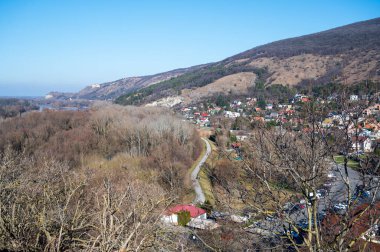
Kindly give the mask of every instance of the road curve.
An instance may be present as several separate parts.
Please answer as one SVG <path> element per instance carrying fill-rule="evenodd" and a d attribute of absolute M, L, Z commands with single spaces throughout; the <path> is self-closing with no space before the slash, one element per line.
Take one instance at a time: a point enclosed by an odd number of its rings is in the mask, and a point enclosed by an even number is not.
<path fill-rule="evenodd" d="M 203 191 L 200 185 L 198 178 L 198 174 L 202 166 L 207 159 L 211 152 L 211 147 L 207 140 L 203 138 L 202 139 L 206 144 L 206 152 L 205 154 L 197 165 L 194 169 L 191 174 L 191 179 L 196 196 L 193 203 L 195 203 L 193 204 L 199 203 L 203 204 L 205 201 L 205 196 Z"/>

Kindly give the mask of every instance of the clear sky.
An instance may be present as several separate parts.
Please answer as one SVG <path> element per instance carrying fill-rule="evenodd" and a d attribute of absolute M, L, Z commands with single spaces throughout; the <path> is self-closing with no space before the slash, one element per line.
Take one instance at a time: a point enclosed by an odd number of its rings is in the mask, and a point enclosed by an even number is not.
<path fill-rule="evenodd" d="M 0 0 L 0 96 L 29 96 L 43 95 L 52 90 L 63 91 L 78 91 L 87 85 L 114 80 L 125 77 L 152 74 L 183 67 L 217 61 L 262 44 L 277 40 L 316 32 L 359 21 L 380 17 L 380 0 L 333 0 L 252 1 L 246 0 L 181 0 L 151 1 L 141 0 L 131 1 L 103 0 L 63 0 L 59 1 L 35 0 Z"/>

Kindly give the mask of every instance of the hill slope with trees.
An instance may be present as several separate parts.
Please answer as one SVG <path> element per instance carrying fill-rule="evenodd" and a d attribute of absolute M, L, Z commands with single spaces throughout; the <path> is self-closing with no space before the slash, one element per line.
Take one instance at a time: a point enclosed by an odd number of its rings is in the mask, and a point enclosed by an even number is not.
<path fill-rule="evenodd" d="M 209 85 L 221 78 L 234 74 L 249 72 L 257 75 L 256 82 L 261 82 L 267 85 L 277 84 L 286 85 L 321 84 L 331 83 L 354 84 L 365 80 L 380 81 L 380 18 L 376 18 L 309 35 L 287 39 L 259 46 L 216 63 L 209 64 L 176 77 L 158 83 L 145 88 L 138 89 L 119 97 L 116 102 L 120 104 L 138 104 L 147 103 L 160 98 L 175 95 L 181 95 L 181 91 L 185 89 L 195 90 L 200 87 Z M 231 82 L 229 86 L 233 87 L 236 83 Z M 252 86 L 256 83 L 246 83 Z"/>

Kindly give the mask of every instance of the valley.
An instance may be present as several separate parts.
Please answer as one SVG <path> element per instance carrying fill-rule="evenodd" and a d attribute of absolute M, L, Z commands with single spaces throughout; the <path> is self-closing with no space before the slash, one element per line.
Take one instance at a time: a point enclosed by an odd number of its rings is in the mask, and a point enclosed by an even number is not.
<path fill-rule="evenodd" d="M 380 17 L 308 35 L 277 41 L 253 48 L 219 61 L 143 76 L 127 77 L 104 83 L 92 83 L 78 92 L 68 93 L 56 91 L 39 98 L 0 98 L 0 251 L 281 251 L 376 251 L 380 249 Z"/>

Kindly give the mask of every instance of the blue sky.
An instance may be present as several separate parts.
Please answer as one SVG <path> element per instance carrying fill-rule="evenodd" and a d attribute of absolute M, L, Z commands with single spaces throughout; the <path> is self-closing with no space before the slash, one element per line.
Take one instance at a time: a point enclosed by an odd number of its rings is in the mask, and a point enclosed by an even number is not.
<path fill-rule="evenodd" d="M 43 95 L 52 90 L 63 91 L 78 91 L 85 86 L 114 80 L 125 77 L 151 74 L 183 67 L 217 61 L 262 44 L 285 38 L 308 34 L 363 20 L 380 17 L 380 1 L 359 0 L 329 1 L 321 0 L 307 1 L 303 0 L 283 1 L 204 0 L 180 1 L 148 1 L 144 0 L 130 1 L 65 0 L 60 1 L 34 0 L 0 0 L 0 96 Z"/>

